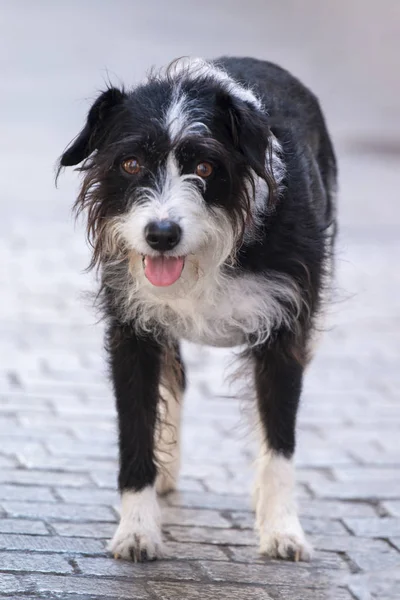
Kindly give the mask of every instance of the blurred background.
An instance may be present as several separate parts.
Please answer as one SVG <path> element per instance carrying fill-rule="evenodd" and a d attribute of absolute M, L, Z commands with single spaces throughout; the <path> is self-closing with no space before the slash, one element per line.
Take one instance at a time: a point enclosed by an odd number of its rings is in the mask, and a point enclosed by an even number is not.
<path fill-rule="evenodd" d="M 300 493 L 306 515 L 322 517 L 308 520 L 307 532 L 321 534 L 315 542 L 317 549 L 332 550 L 333 542 L 322 535 L 367 536 L 357 544 L 338 542 L 338 553 L 346 551 L 357 568 L 382 571 L 399 563 L 400 533 L 399 370 L 400 348 L 400 2 L 396 0 L 201 0 L 68 0 L 0 0 L 0 417 L 2 481 L 57 486 L 57 496 L 41 488 L 27 490 L 35 510 L 21 502 L 2 504 L 7 519 L 21 516 L 51 523 L 51 535 L 83 535 L 57 525 L 57 518 L 75 521 L 74 502 L 88 503 L 88 514 L 98 515 L 90 503 L 112 504 L 115 497 L 115 444 L 113 400 L 107 386 L 102 351 L 102 329 L 81 293 L 92 284 L 83 270 L 89 259 L 81 226 L 75 227 L 70 212 L 78 184 L 78 174 L 68 171 L 60 177 L 58 190 L 53 186 L 56 158 L 81 128 L 92 100 L 108 81 L 134 86 L 153 65 L 161 66 L 184 54 L 212 58 L 221 55 L 247 55 L 275 61 L 295 74 L 319 96 L 338 153 L 340 177 L 337 290 L 322 348 L 308 375 L 301 414 L 298 455 Z M 224 400 L 227 393 L 219 377 L 225 351 L 188 348 L 187 357 L 193 380 L 186 409 L 185 455 L 180 489 L 200 493 L 244 494 L 251 478 L 246 442 L 231 426 L 239 419 L 238 404 Z M 386 547 L 385 560 L 372 562 L 383 541 L 366 542 L 367 537 L 387 538 L 396 535 Z M 49 496 L 66 504 L 60 514 L 39 501 Z M 346 501 L 332 512 L 317 503 L 337 499 Z M 81 495 L 64 492 L 64 486 L 76 484 L 85 487 Z M 108 537 L 115 524 L 87 532 Z M 393 597 L 381 587 L 389 578 L 383 576 L 376 598 Z M 171 512 L 167 518 L 180 524 L 187 517 Z M 390 527 L 380 529 L 381 516 L 392 518 Z M 2 487 L 0 493 L 15 500 L 15 491 Z M 361 524 L 357 517 L 371 517 L 371 527 Z M 329 518 L 349 517 L 346 526 Z M 250 519 L 239 526 L 251 528 Z"/>
<path fill-rule="evenodd" d="M 152 65 L 161 66 L 181 55 L 195 55 L 212 58 L 224 54 L 248 55 L 275 61 L 290 70 L 312 88 L 320 98 L 341 156 L 341 223 L 357 226 L 395 225 L 391 199 L 382 194 L 381 181 L 390 183 L 393 190 L 400 188 L 394 163 L 399 157 L 400 121 L 400 68 L 400 4 L 395 0 L 330 0 L 323 2 L 316 0 L 246 0 L 204 0 L 200 3 L 189 0 L 150 1 L 120 0 L 72 0 L 68 2 L 3 0 L 0 4 L 1 52 L 1 168 L 3 217 L 65 215 L 71 202 L 70 175 L 62 179 L 59 192 L 55 192 L 52 179 L 54 161 L 64 147 L 80 128 L 91 101 L 108 80 L 129 86 L 142 79 Z M 353 156 L 350 166 L 347 154 Z"/>

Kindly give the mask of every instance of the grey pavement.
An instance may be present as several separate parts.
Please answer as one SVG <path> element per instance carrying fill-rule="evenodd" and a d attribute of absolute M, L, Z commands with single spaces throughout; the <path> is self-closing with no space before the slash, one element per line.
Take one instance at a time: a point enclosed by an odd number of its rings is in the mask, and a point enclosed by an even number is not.
<path fill-rule="evenodd" d="M 211 1 L 196 2 L 73 1 L 66 3 L 0 1 L 1 127 L 0 149 L 1 205 L 0 236 L 0 599 L 42 598 L 179 600 L 226 598 L 233 600 L 393 600 L 400 597 L 400 437 L 399 425 L 400 293 L 400 198 L 400 68 L 400 4 L 394 0 L 333 2 Z M 341 169 L 340 222 L 335 300 L 330 309 L 318 354 L 307 375 L 299 423 L 298 463 L 298 495 L 303 524 L 317 552 L 311 564 L 289 564 L 258 557 L 249 498 L 254 451 L 248 407 L 222 379 L 229 357 L 226 351 L 184 346 L 190 381 L 184 412 L 184 460 L 178 491 L 162 502 L 167 558 L 155 564 L 139 565 L 112 560 L 105 551 L 106 540 L 112 535 L 118 516 L 115 413 L 102 350 L 102 328 L 84 292 L 94 288 L 93 277 L 82 272 L 89 259 L 81 224 L 75 227 L 69 213 L 78 179 L 73 173 L 61 177 L 59 191 L 53 187 L 54 160 L 80 127 L 88 104 L 107 77 L 134 84 L 152 64 L 161 65 L 184 53 L 212 56 L 224 53 L 252 55 L 276 60 L 304 79 L 320 96 L 338 148 Z"/>

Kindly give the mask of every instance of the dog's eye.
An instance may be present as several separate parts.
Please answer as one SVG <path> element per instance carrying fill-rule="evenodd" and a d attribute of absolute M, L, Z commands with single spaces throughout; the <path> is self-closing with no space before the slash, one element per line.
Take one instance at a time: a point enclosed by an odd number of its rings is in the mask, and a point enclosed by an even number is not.
<path fill-rule="evenodd" d="M 210 163 L 206 162 L 202 162 L 197 165 L 195 172 L 196 174 L 197 175 L 203 178 L 207 178 L 211 175 L 213 171 L 213 167 Z"/>
<path fill-rule="evenodd" d="M 127 173 L 131 175 L 135 175 L 139 173 L 141 169 L 141 166 L 137 158 L 133 157 L 130 157 L 130 158 L 123 160 L 121 164 L 122 169 Z"/>

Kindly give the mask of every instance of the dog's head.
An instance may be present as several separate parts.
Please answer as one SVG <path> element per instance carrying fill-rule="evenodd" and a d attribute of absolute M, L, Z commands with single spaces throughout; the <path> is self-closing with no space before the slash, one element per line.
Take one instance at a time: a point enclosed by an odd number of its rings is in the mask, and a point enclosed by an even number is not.
<path fill-rule="evenodd" d="M 274 167 L 278 160 L 267 118 L 258 99 L 252 91 L 238 84 L 222 70 L 209 63 L 197 60 L 176 62 L 160 75 L 152 75 L 146 83 L 129 92 L 111 88 L 101 94 L 90 109 L 85 127 L 60 158 L 60 168 L 80 164 L 84 174 L 83 185 L 75 206 L 78 211 L 87 210 L 89 239 L 93 247 L 92 265 L 109 263 L 121 260 L 129 262 L 131 274 L 144 285 L 160 288 L 172 285 L 175 291 L 185 282 L 194 282 L 210 269 L 214 270 L 234 256 L 245 235 L 254 230 L 258 214 L 263 213 L 274 201 L 277 189 Z"/>

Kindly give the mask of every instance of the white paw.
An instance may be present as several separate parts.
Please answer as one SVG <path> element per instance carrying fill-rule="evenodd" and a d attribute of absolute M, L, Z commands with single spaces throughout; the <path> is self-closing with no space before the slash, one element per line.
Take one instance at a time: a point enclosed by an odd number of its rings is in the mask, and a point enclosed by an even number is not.
<path fill-rule="evenodd" d="M 138 492 L 127 490 L 122 493 L 121 506 L 121 520 L 114 537 L 109 544 L 108 548 L 115 558 L 138 561 L 154 560 L 162 555 L 161 516 L 154 486 L 149 486 Z"/>
<path fill-rule="evenodd" d="M 265 523 L 263 530 L 260 535 L 260 553 L 268 556 L 272 558 L 286 559 L 292 561 L 310 561 L 312 554 L 312 547 L 307 541 L 300 526 L 293 531 L 284 529 L 267 531 Z"/>
<path fill-rule="evenodd" d="M 161 531 L 157 528 L 153 528 L 149 530 L 136 526 L 134 529 L 132 523 L 125 523 L 121 522 L 113 538 L 110 542 L 108 546 L 109 551 L 113 554 L 114 558 L 119 559 L 131 560 L 134 562 L 142 562 L 155 560 L 162 555 L 162 548 Z"/>

